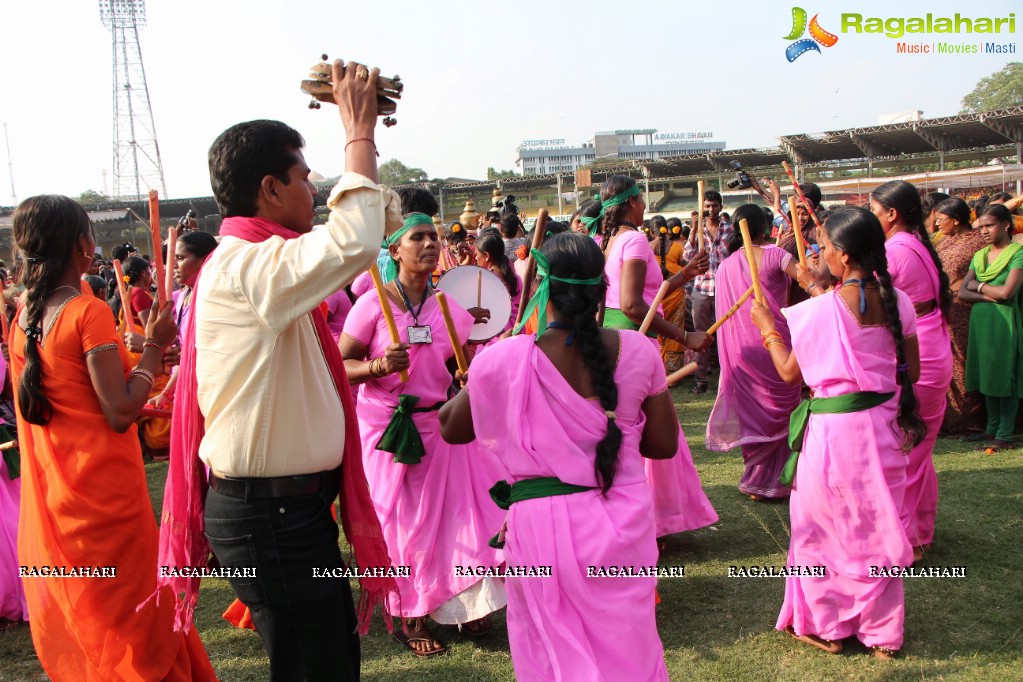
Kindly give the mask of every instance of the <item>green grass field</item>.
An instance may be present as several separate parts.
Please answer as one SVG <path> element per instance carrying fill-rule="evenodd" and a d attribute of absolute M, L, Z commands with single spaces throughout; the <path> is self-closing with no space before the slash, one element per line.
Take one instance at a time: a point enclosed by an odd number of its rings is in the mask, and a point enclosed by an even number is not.
<path fill-rule="evenodd" d="M 785 565 L 789 533 L 788 511 L 785 503 L 753 503 L 735 489 L 743 466 L 738 453 L 713 453 L 703 450 L 704 434 L 713 394 L 692 400 L 684 385 L 673 394 L 706 491 L 721 517 L 715 527 L 668 538 L 660 563 L 685 565 L 686 577 L 660 580 L 657 616 L 671 678 L 679 680 L 1023 680 L 1023 452 L 1016 450 L 985 456 L 954 440 L 940 439 L 935 454 L 941 496 L 934 549 L 924 564 L 969 567 L 966 579 L 906 579 L 906 629 L 903 656 L 892 662 L 873 661 L 861 646 L 847 643 L 844 654 L 832 657 L 773 630 L 784 592 L 782 579 L 726 578 L 728 565 Z M 454 629 L 436 625 L 436 631 L 451 647 L 448 655 L 426 660 L 415 659 L 387 636 L 379 617 L 363 645 L 363 675 L 365 680 L 513 680 L 503 613 L 497 614 L 495 632 L 484 642 L 461 641 Z M 226 580 L 212 579 L 203 583 L 197 618 L 198 627 L 217 672 L 223 680 L 268 680 L 268 665 L 256 633 L 232 628 L 219 616 L 234 597 Z M 34 655 L 28 627 L 0 632 L 0 680 L 47 680 Z M 147 465 L 153 507 L 159 510 L 166 464 Z"/>

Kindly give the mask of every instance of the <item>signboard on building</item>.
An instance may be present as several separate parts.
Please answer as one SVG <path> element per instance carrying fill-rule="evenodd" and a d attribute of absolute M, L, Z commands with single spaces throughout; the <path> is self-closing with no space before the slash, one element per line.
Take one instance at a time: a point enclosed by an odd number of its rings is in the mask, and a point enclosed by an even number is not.
<path fill-rule="evenodd" d="M 565 138 L 557 138 L 555 139 L 546 139 L 526 140 L 521 142 L 520 149 L 536 150 L 565 148 Z"/>
<path fill-rule="evenodd" d="M 705 131 L 693 131 L 689 132 L 681 132 L 659 133 L 655 134 L 653 138 L 654 143 L 665 144 L 675 144 L 696 141 L 713 139 L 713 132 Z"/>

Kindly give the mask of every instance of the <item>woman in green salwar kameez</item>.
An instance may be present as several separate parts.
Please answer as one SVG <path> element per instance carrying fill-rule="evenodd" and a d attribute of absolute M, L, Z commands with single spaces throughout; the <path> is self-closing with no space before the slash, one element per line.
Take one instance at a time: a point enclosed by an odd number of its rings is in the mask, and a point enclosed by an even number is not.
<path fill-rule="evenodd" d="M 1012 437 L 1019 399 L 1023 397 L 1023 314 L 1020 303 L 1020 290 L 1023 283 L 1023 245 L 1012 242 L 1013 218 L 1003 205 L 990 205 L 980 212 L 974 225 L 988 245 L 976 254 L 960 288 L 959 299 L 972 303 L 966 366 L 966 390 L 977 390 L 984 395 L 987 412 L 987 429 L 977 440 L 987 440 L 982 449 L 1005 449 L 1013 446 Z"/>

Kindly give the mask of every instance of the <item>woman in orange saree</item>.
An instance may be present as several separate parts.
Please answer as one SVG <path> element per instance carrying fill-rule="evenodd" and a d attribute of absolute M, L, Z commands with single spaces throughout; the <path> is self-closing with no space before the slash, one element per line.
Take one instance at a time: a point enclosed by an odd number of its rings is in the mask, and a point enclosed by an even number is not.
<path fill-rule="evenodd" d="M 67 197 L 42 196 L 25 199 L 14 214 L 13 239 L 25 259 L 25 301 L 11 329 L 10 350 L 22 458 L 22 496 L 18 555 L 30 574 L 46 577 L 24 579 L 34 647 L 46 672 L 54 681 L 147 680 L 211 680 L 216 678 L 197 632 L 174 632 L 174 595 L 168 592 L 146 602 L 156 588 L 158 535 L 134 422 L 149 393 L 153 375 L 162 369 L 164 351 L 176 334 L 171 306 L 149 316 L 146 347 L 137 368 L 132 369 L 108 306 L 81 291 L 80 275 L 87 270 L 95 245 L 90 221 L 83 208 Z"/>
<path fill-rule="evenodd" d="M 686 263 L 683 257 L 684 241 L 681 237 L 682 225 L 680 219 L 672 218 L 666 221 L 662 216 L 654 216 L 651 220 L 652 226 L 658 233 L 651 246 L 660 265 L 665 279 L 677 273 L 685 267 Z M 664 319 L 681 329 L 685 329 L 685 287 L 680 287 L 662 300 Z M 674 340 L 658 336 L 662 360 L 668 373 L 674 372 L 687 363 L 687 349 L 680 343 Z M 695 354 L 688 350 L 689 360 L 695 360 Z"/>

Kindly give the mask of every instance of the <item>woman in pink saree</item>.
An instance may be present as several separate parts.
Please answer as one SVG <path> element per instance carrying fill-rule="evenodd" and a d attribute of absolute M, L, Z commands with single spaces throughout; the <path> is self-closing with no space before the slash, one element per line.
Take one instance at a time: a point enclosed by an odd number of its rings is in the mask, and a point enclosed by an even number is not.
<path fill-rule="evenodd" d="M 28 621 L 28 609 L 21 581 L 17 545 L 21 495 L 20 456 L 16 448 L 0 452 L 0 632 L 13 623 Z M 7 366 L 6 360 L 0 354 L 0 391 L 2 391 L 6 380 Z M 0 433 L 6 442 L 11 435 L 4 427 Z M 6 423 L 0 417 L 0 427 Z M 6 310 L 0 310 L 0 314 L 6 314 Z"/>
<path fill-rule="evenodd" d="M 604 183 L 599 194 L 604 210 L 602 248 L 606 259 L 605 274 L 608 280 L 603 322 L 606 328 L 637 330 L 645 317 L 664 279 L 658 262 L 645 235 L 637 230 L 645 210 L 645 203 L 636 182 L 628 176 L 612 175 Z M 704 491 L 684 434 L 679 440 L 678 456 L 668 461 L 651 459 L 645 461 L 647 477 L 653 493 L 657 536 L 664 536 L 709 526 L 719 519 Z M 710 346 L 711 339 L 703 332 L 687 332 L 665 320 L 659 307 L 647 333 L 655 350 L 660 348 L 657 337 L 676 340 L 692 350 L 702 350 Z M 708 261 L 706 254 L 702 254 L 669 279 L 669 294 L 706 269 Z"/>
<path fill-rule="evenodd" d="M 890 181 L 880 186 L 871 194 L 870 207 L 887 234 L 886 249 L 889 269 L 894 285 L 908 296 L 916 311 L 920 355 L 921 375 L 915 386 L 920 414 L 927 426 L 927 436 L 909 453 L 903 513 L 903 522 L 914 551 L 914 561 L 921 560 L 933 541 L 938 499 L 938 481 L 933 460 L 933 449 L 944 418 L 953 370 L 952 344 L 948 326 L 952 301 L 948 277 L 923 224 L 923 215 L 920 194 L 912 184 L 902 181 Z"/>
<path fill-rule="evenodd" d="M 503 537 L 508 566 L 550 566 L 550 577 L 507 580 L 509 641 L 517 680 L 659 681 L 668 679 L 654 612 L 656 576 L 633 577 L 607 576 L 621 566 L 654 566 L 658 557 L 650 488 L 646 482 L 641 457 L 672 458 L 680 435 L 656 347 L 634 331 L 600 330 L 593 319 L 604 288 L 603 259 L 593 240 L 581 233 L 565 233 L 546 240 L 537 259 L 540 285 L 532 302 L 540 311 L 541 334 L 515 336 L 482 351 L 471 365 L 468 387 L 441 410 L 442 434 L 450 442 L 469 442 L 475 438 L 503 461 L 509 472 L 508 480 L 490 492 L 508 511 Z"/>
<path fill-rule="evenodd" d="M 892 658 L 902 646 L 905 611 L 902 579 L 889 573 L 911 562 L 912 550 L 900 518 L 906 479 L 906 452 L 921 442 L 927 429 L 917 410 L 912 383 L 920 373 L 914 309 L 908 297 L 894 288 L 887 267 L 883 231 L 877 219 L 866 208 L 842 207 L 829 216 L 819 242 L 828 270 L 845 285 L 784 310 L 792 340 L 791 351 L 774 326 L 774 316 L 767 307 L 754 303 L 753 317 L 780 377 L 794 385 L 804 380 L 814 393 L 794 412 L 789 440 L 795 452 L 782 476 L 793 483 L 790 504 L 791 534 L 787 565 L 794 567 L 824 567 L 825 575 L 787 577 L 784 600 L 776 628 L 829 653 L 840 653 L 844 637 L 855 636 L 879 658 Z"/>
<path fill-rule="evenodd" d="M 405 619 L 407 632 L 396 630 L 394 635 L 416 656 L 431 656 L 446 650 L 425 624 L 427 616 L 440 623 L 463 625 L 468 636 L 481 636 L 493 628 L 486 615 L 506 605 L 504 586 L 497 578 L 455 568 L 499 567 L 503 560 L 501 552 L 487 545 L 489 537 L 501 523 L 503 514 L 488 497 L 487 490 L 507 474 L 496 458 L 476 445 L 450 445 L 441 439 L 437 412 L 452 386 L 453 350 L 446 333 L 443 317 L 428 281 L 437 264 L 440 243 L 432 220 L 424 214 L 409 214 L 403 228 L 388 238 L 391 253 L 399 265 L 397 277 L 385 287 L 402 343 L 392 344 L 375 289 L 358 298 L 347 318 L 340 345 L 350 383 L 360 385 L 357 408 L 365 469 L 374 505 L 394 567 L 410 566 L 410 576 L 396 578 L 399 595 L 389 594 L 386 610 Z M 457 334 L 464 346 L 475 318 L 449 299 L 449 306 Z M 398 372 L 408 371 L 408 383 L 402 383 Z"/>
<path fill-rule="evenodd" d="M 778 479 L 791 452 L 787 443 L 789 417 L 799 403 L 801 386 L 786 383 L 779 377 L 770 360 L 770 354 L 763 346 L 760 332 L 749 317 L 751 301 L 744 304 L 717 332 L 720 377 L 717 394 L 707 427 L 707 450 L 724 452 L 740 446 L 746 468 L 737 488 L 756 502 L 764 498 L 787 498 L 790 488 L 779 483 Z M 780 309 L 785 306 L 791 280 L 796 279 L 798 262 L 784 249 L 764 243 L 770 226 L 763 211 L 757 205 L 747 204 L 735 209 L 735 222 L 746 219 L 753 244 L 766 304 L 774 317 L 776 329 L 785 343 L 789 343 L 789 330 Z M 719 265 L 716 277 L 716 316 L 720 320 L 750 286 L 752 281 L 742 242 L 742 233 L 736 229 L 728 237 L 729 256 Z"/>

